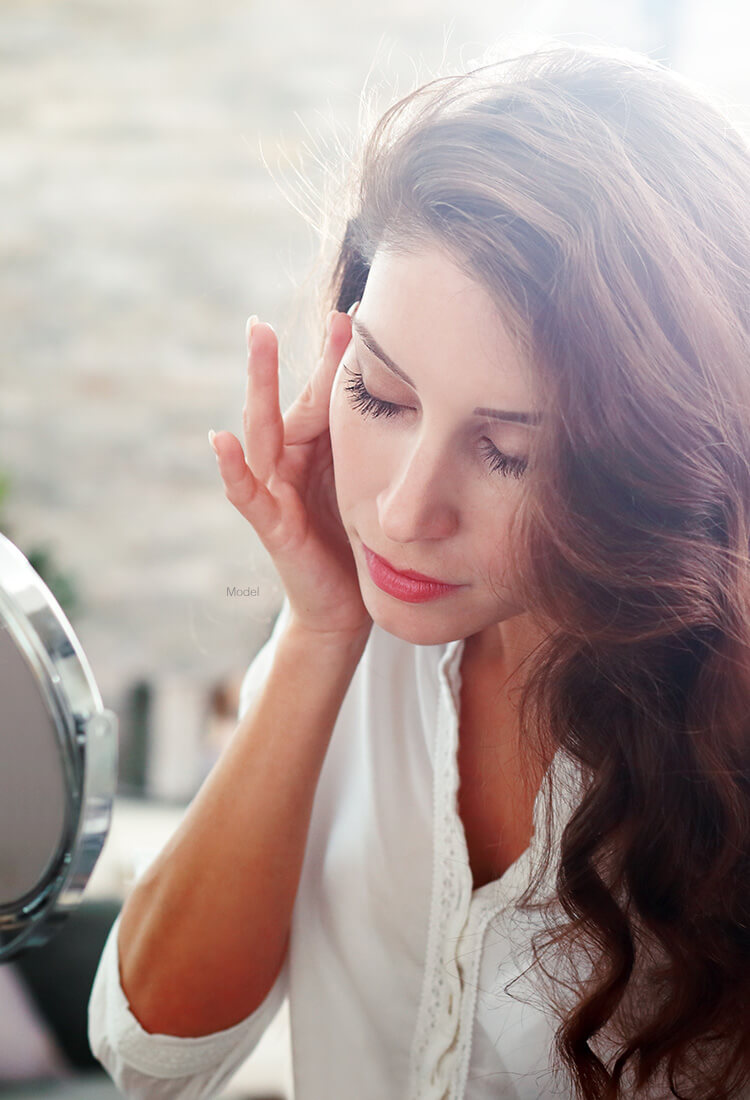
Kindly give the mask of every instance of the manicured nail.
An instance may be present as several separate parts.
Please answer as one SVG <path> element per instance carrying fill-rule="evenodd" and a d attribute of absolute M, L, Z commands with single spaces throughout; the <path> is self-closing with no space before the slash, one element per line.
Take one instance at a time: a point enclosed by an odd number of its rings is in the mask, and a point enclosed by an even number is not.
<path fill-rule="evenodd" d="M 333 319 L 337 312 L 334 308 L 328 314 L 326 320 L 326 333 L 330 334 Z"/>
<path fill-rule="evenodd" d="M 246 342 L 249 349 L 251 342 L 251 335 L 253 326 L 257 323 L 259 319 L 257 315 L 251 315 L 248 319 L 246 323 Z"/>
<path fill-rule="evenodd" d="M 349 308 L 347 311 L 348 315 L 353 316 L 357 309 L 359 305 L 361 300 L 356 300 Z"/>
<path fill-rule="evenodd" d="M 215 453 L 218 459 L 219 453 L 215 445 L 214 440 L 216 433 L 213 429 L 209 429 L 208 436 L 209 442 Z"/>

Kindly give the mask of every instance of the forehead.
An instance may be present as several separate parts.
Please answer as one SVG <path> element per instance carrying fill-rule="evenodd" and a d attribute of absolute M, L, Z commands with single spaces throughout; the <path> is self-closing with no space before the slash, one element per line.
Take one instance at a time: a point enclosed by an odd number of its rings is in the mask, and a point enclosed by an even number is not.
<path fill-rule="evenodd" d="M 392 360 L 409 375 L 420 392 L 435 382 L 450 381 L 452 399 L 466 404 L 525 410 L 534 409 L 534 381 L 532 371 L 488 292 L 441 249 L 436 247 L 405 255 L 380 248 L 374 255 L 357 314 Z"/>

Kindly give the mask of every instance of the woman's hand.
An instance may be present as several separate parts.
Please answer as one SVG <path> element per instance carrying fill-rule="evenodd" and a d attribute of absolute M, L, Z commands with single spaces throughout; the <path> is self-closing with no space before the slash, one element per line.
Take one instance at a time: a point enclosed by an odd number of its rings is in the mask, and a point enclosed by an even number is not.
<path fill-rule="evenodd" d="M 245 449 L 230 431 L 219 431 L 211 442 L 216 452 L 226 497 L 254 528 L 274 562 L 289 600 L 294 624 L 326 639 L 348 641 L 366 636 L 373 622 L 362 600 L 354 556 L 340 517 L 335 491 L 329 427 L 329 405 L 333 381 L 342 355 L 351 340 L 351 316 L 332 311 L 323 351 L 306 386 L 283 417 L 280 412 L 278 377 L 278 341 L 271 325 L 256 321 L 249 335 L 247 391 L 242 416 Z"/>

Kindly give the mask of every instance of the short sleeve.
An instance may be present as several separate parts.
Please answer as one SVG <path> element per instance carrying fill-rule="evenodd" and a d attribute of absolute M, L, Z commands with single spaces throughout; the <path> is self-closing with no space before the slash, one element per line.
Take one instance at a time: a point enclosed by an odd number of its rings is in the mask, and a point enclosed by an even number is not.
<path fill-rule="evenodd" d="M 121 984 L 117 941 L 120 919 L 119 914 L 111 928 L 100 959 L 88 1003 L 88 1038 L 90 1049 L 124 1096 L 140 1100 L 198 1100 L 215 1097 L 253 1051 L 275 1017 L 288 993 L 288 951 L 274 984 L 261 1004 L 247 1017 L 231 1027 L 200 1037 L 184 1037 L 147 1032 L 133 1014 Z M 271 665 L 274 650 L 291 610 L 286 598 L 270 636 L 254 657 L 242 681 L 238 718 L 244 714 L 262 685 Z"/>

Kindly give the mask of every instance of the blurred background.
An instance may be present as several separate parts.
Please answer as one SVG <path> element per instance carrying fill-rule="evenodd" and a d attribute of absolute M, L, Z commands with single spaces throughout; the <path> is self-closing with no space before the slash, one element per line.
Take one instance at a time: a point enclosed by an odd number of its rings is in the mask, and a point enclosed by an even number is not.
<path fill-rule="evenodd" d="M 251 312 L 274 325 L 281 345 L 282 409 L 288 406 L 317 355 L 319 274 L 321 239 L 325 182 L 357 141 L 363 95 L 385 106 L 435 74 L 481 62 L 484 51 L 502 37 L 510 48 L 532 46 L 543 36 L 629 47 L 650 55 L 704 85 L 741 127 L 748 129 L 750 10 L 738 0 L 550 0 L 350 2 L 268 0 L 3 0 L 0 17 L 0 528 L 26 555 L 63 605 L 89 658 L 105 702 L 120 718 L 119 784 L 111 830 L 78 915 L 32 961 L 0 967 L 0 1091 L 11 1096 L 117 1096 L 85 1046 L 85 1005 L 104 938 L 131 885 L 170 836 L 235 727 L 241 678 L 272 626 L 284 595 L 272 564 L 249 524 L 228 504 L 206 432 L 226 428 L 240 436 L 246 369 L 245 322 Z M 292 1098 L 287 1005 L 222 1096 Z M 79 976 L 75 1003 L 60 1001 L 62 986 L 70 992 L 73 960 Z"/>

